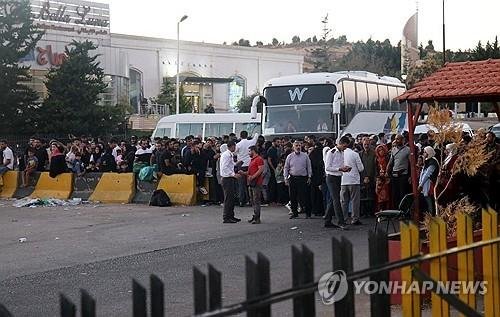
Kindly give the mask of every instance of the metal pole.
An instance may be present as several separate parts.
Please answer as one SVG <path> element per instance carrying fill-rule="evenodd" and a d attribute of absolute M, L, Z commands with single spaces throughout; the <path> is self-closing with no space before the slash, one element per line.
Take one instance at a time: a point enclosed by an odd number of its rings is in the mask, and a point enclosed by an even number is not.
<path fill-rule="evenodd" d="M 443 31 L 442 29 L 443 35 L 443 66 L 446 62 L 446 54 L 445 37 L 445 0 L 441 1 L 443 2 L 443 13 L 442 11 L 443 18 Z"/>
<path fill-rule="evenodd" d="M 176 84 L 176 114 L 179 114 L 179 107 L 180 109 L 179 102 L 179 84 L 180 58 L 180 47 L 179 30 L 180 20 L 177 24 L 177 65 Z"/>

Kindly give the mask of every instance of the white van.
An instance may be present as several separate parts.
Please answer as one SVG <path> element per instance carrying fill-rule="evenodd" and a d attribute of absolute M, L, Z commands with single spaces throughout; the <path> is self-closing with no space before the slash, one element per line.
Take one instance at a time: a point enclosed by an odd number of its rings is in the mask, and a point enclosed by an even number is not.
<path fill-rule="evenodd" d="M 153 138 L 158 137 L 178 138 L 182 139 L 189 135 L 200 136 L 204 139 L 208 137 L 219 137 L 233 133 L 237 135 L 245 129 L 251 135 L 261 132 L 261 114 L 257 114 L 256 118 L 252 119 L 250 113 L 231 113 L 199 114 L 185 113 L 182 114 L 166 116 L 160 119 L 152 135 Z"/>

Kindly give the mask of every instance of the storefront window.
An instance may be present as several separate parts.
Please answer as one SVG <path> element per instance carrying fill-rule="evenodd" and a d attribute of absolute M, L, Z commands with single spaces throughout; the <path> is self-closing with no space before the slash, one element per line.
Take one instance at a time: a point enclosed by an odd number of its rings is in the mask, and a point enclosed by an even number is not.
<path fill-rule="evenodd" d="M 138 70 L 134 69 L 130 69 L 129 71 L 130 81 L 130 85 L 129 96 L 130 104 L 133 108 L 135 111 L 135 113 L 140 113 L 140 106 L 143 93 L 142 80 L 142 75 Z"/>
<path fill-rule="evenodd" d="M 231 109 L 235 109 L 240 99 L 241 100 L 245 95 L 245 79 L 240 76 L 233 76 L 233 81 L 229 83 L 229 104 Z"/>

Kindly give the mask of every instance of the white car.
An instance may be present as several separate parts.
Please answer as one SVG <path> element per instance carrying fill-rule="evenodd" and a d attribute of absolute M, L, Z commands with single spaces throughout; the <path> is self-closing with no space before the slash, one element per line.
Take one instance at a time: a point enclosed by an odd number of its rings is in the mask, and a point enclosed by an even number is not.
<path fill-rule="evenodd" d="M 497 124 L 491 127 L 490 130 L 490 131 L 494 133 L 497 139 L 500 139 L 500 123 L 497 123 Z"/>

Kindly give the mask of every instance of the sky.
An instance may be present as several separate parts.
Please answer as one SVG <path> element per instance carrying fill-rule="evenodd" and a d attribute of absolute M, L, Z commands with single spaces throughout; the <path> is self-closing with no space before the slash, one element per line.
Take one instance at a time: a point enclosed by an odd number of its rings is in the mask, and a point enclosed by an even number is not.
<path fill-rule="evenodd" d="M 402 37 L 402 30 L 407 19 L 416 11 L 417 2 L 413 0 L 335 0 L 280 1 L 274 0 L 193 0 L 185 1 L 163 0 L 93 0 L 98 2 L 109 3 L 111 12 L 111 32 L 118 33 L 176 39 L 176 23 L 184 15 L 189 15 L 188 19 L 181 23 L 181 40 L 221 44 L 225 41 L 229 44 L 242 38 L 248 39 L 253 46 L 257 40 L 269 44 L 273 38 L 289 43 L 295 34 L 304 40 L 315 35 L 319 38 L 321 34 L 321 20 L 328 12 L 329 18 L 329 26 L 333 31 L 332 36 L 346 35 L 349 41 L 366 40 L 370 37 L 374 40 L 383 40 L 387 38 L 395 45 Z M 474 48 L 479 40 L 484 43 L 493 41 L 496 35 L 500 36 L 500 0 L 445 0 L 446 48 L 454 50 Z M 442 50 L 442 0 L 419 0 L 418 4 L 419 16 L 419 41 L 425 44 L 432 39 L 436 50 Z"/>

